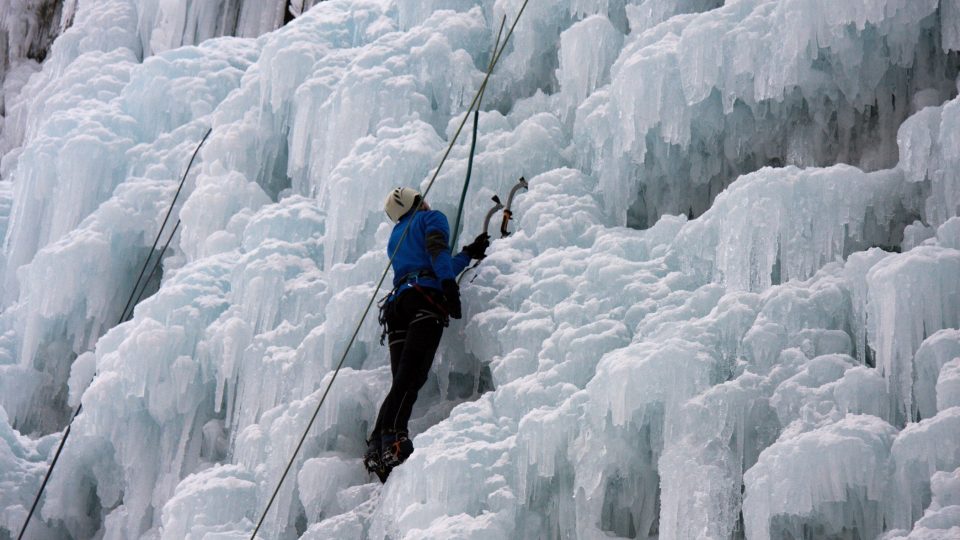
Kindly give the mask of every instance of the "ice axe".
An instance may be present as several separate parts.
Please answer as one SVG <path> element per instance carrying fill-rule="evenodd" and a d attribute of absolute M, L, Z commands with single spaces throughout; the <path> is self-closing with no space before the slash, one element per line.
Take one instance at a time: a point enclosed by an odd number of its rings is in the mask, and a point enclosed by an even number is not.
<path fill-rule="evenodd" d="M 512 218 L 512 206 L 516 193 L 521 189 L 528 190 L 528 183 L 525 178 L 526 177 L 521 176 L 516 185 L 511 189 L 506 206 L 503 211 L 503 217 L 500 229 L 502 239 L 506 237 L 511 233 L 508 229 L 509 222 Z M 484 230 L 486 231 L 486 226 Z"/>
<path fill-rule="evenodd" d="M 503 204 L 497 195 L 493 195 L 491 200 L 494 202 L 494 206 L 488 211 L 485 217 L 483 227 L 483 233 L 488 234 L 490 222 L 494 214 L 498 211 L 504 208 Z M 464 276 L 471 270 L 475 268 L 480 264 L 481 260 L 477 260 L 475 264 L 463 271 L 457 279 L 457 283 L 459 284 Z M 512 198 L 512 192 L 511 194 L 511 200 Z"/>
<path fill-rule="evenodd" d="M 493 195 L 492 200 L 495 204 L 487 213 L 484 220 L 483 229 L 483 234 L 488 234 L 489 225 L 492 218 L 495 213 L 500 210 L 504 208 L 504 206 L 497 195 Z M 513 194 L 512 192 L 509 200 L 512 200 Z M 505 212 L 509 212 L 509 205 L 508 208 Z"/>

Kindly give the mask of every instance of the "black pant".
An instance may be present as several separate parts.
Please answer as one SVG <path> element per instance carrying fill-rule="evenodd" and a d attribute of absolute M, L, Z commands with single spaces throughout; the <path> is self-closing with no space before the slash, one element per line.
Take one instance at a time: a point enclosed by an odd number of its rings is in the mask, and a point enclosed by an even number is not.
<path fill-rule="evenodd" d="M 393 378 L 391 388 L 383 402 L 373 432 L 374 438 L 387 430 L 405 431 L 419 390 L 425 383 L 445 325 L 444 320 L 437 307 L 442 301 L 442 296 L 429 290 L 408 289 L 390 303 L 386 316 L 391 368 Z M 427 298 L 424 293 L 431 295 L 431 299 Z"/>

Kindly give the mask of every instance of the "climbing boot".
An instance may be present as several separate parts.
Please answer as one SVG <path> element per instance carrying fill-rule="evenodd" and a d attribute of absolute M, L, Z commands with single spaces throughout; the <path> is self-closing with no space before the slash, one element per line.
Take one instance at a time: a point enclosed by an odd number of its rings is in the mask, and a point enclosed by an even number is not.
<path fill-rule="evenodd" d="M 368 448 L 363 461 L 365 467 L 367 471 L 376 474 L 383 483 L 389 474 L 389 470 L 384 466 L 381 457 L 381 436 L 374 434 L 368 442 Z"/>
<path fill-rule="evenodd" d="M 413 452 L 414 448 L 405 431 L 387 431 L 381 437 L 381 462 L 384 467 L 391 469 L 403 463 Z"/>

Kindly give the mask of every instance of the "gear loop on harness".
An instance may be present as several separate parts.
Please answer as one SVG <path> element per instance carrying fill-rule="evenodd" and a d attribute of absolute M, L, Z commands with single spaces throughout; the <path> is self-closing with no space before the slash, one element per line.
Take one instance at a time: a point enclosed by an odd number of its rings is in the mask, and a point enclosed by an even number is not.
<path fill-rule="evenodd" d="M 388 333 L 387 322 L 401 295 L 408 290 L 414 289 L 423 296 L 436 310 L 435 316 L 445 327 L 449 327 L 449 312 L 423 287 L 418 282 L 420 278 L 436 279 L 436 275 L 430 270 L 422 270 L 409 273 L 403 277 L 395 287 L 378 301 L 379 314 L 378 321 L 382 330 L 379 343 L 383 346 Z"/>

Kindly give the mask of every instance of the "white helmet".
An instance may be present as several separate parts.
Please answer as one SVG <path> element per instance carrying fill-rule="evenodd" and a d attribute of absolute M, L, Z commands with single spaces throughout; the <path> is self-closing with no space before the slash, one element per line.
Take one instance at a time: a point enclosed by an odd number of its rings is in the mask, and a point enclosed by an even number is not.
<path fill-rule="evenodd" d="M 404 187 L 392 190 L 388 195 L 384 204 L 384 210 L 392 222 L 396 223 L 404 215 L 419 204 L 421 197 L 419 192 L 411 188 Z"/>

